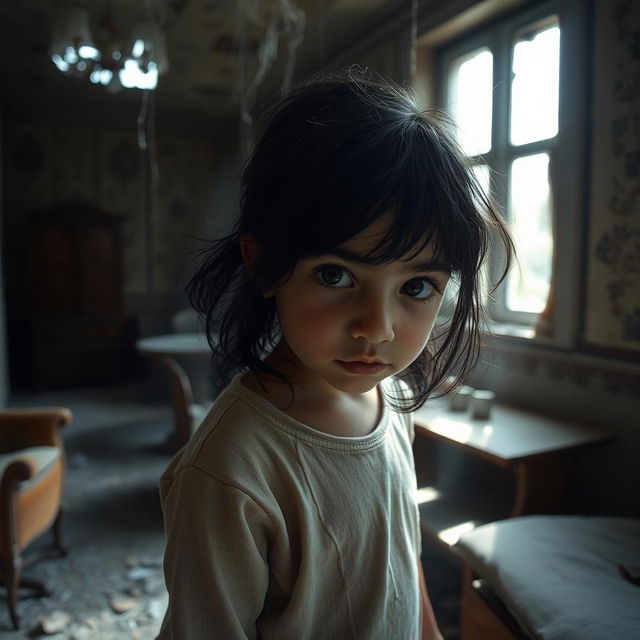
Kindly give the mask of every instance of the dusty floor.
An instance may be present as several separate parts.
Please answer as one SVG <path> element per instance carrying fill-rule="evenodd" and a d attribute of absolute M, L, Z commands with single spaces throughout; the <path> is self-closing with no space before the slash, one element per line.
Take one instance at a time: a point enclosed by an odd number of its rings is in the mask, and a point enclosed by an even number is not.
<path fill-rule="evenodd" d="M 37 637 L 59 640 L 155 640 L 166 607 L 167 597 L 161 566 L 164 542 L 157 484 L 160 476 L 172 456 L 165 443 L 172 424 L 171 408 L 145 399 L 145 389 L 134 387 L 100 389 L 13 396 L 11 405 L 54 405 L 70 407 L 74 414 L 74 423 L 63 430 L 67 456 L 67 474 L 65 496 L 64 540 L 69 549 L 68 557 L 43 560 L 25 570 L 25 575 L 45 580 L 52 590 L 51 598 L 21 598 L 18 606 L 23 628 L 16 633 L 10 625 L 4 590 L 0 588 L 0 640 L 20 640 Z M 427 579 L 437 618 L 446 640 L 458 640 L 458 600 L 459 574 L 446 560 L 426 549 L 425 554 Z M 50 533 L 35 544 L 40 548 L 51 544 Z M 42 616 L 52 632 L 43 635 Z"/>
<path fill-rule="evenodd" d="M 161 565 L 164 541 L 157 483 L 171 456 L 164 444 L 172 419 L 170 408 L 139 400 L 143 395 L 139 390 L 122 388 L 76 392 L 48 392 L 35 397 L 37 404 L 67 406 L 74 412 L 74 423 L 63 430 L 67 456 L 67 474 L 65 492 L 64 542 L 69 548 L 68 557 L 43 560 L 26 569 L 25 575 L 46 581 L 52 592 L 51 598 L 20 598 L 19 613 L 22 618 L 22 630 L 12 632 L 4 593 L 0 590 L 0 638 L 15 639 L 39 637 L 42 625 L 37 620 L 43 615 L 53 631 L 58 621 L 61 631 L 43 636 L 55 640 L 120 640 L 129 638 L 143 640 L 155 639 L 167 603 Z M 21 396 L 11 399 L 14 406 L 34 404 L 34 396 Z M 51 537 L 47 535 L 35 544 L 39 547 L 50 545 Z M 113 610 L 124 609 L 121 614 Z"/>

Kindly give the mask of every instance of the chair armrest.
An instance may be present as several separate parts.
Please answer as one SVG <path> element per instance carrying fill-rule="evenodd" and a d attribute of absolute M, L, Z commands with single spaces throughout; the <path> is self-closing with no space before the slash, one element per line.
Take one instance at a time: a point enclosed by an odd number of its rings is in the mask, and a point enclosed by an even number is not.
<path fill-rule="evenodd" d="M 0 478 L 0 509 L 2 513 L 2 518 L 0 522 L 0 540 L 2 544 L 2 552 L 4 556 L 18 546 L 16 531 L 16 494 L 21 483 L 26 481 L 35 475 L 36 469 L 33 464 L 28 458 L 13 460 L 5 469 Z"/>
<path fill-rule="evenodd" d="M 32 446 L 44 445 L 62 447 L 62 441 L 58 429 L 72 422 L 72 414 L 69 409 L 59 407 L 45 408 L 6 409 L 0 410 L 0 452 L 7 452 Z"/>

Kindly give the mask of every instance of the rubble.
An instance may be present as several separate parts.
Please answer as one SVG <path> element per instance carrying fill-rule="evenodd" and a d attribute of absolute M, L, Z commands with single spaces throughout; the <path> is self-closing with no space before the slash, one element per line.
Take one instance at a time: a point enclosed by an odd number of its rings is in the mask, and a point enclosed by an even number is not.
<path fill-rule="evenodd" d="M 102 410 L 96 418 L 96 426 L 73 433 L 74 423 L 64 435 L 68 457 L 71 461 L 66 472 L 62 537 L 70 553 L 65 557 L 48 556 L 25 569 L 25 577 L 46 581 L 52 593 L 47 597 L 29 597 L 28 591 L 20 592 L 17 609 L 21 619 L 21 630 L 13 631 L 6 604 L 0 601 L 0 637 L 15 640 L 125 640 L 156 640 L 168 600 L 164 583 L 162 564 L 164 536 L 157 484 L 172 455 L 160 447 L 170 426 L 169 422 L 163 427 L 162 421 L 134 422 L 120 426 L 108 423 Z M 25 555 L 51 547 L 52 537 L 50 533 L 35 542 Z"/>
<path fill-rule="evenodd" d="M 109 604 L 111 608 L 114 612 L 119 614 L 127 612 L 131 610 L 136 607 L 139 603 L 138 599 L 131 597 L 116 597 L 109 600 Z"/>
<path fill-rule="evenodd" d="M 56 610 L 47 615 L 37 617 L 38 626 L 36 632 L 32 632 L 32 635 L 51 635 L 59 633 L 66 630 L 71 621 L 71 617 L 67 612 Z"/>

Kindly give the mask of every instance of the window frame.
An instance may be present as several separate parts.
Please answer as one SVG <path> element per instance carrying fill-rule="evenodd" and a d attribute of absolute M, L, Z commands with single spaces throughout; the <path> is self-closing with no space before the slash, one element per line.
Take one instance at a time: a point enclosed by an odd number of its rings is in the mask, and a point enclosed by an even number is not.
<path fill-rule="evenodd" d="M 584 268 L 583 248 L 587 202 L 586 189 L 588 177 L 588 138 L 587 131 L 589 90 L 588 73 L 590 59 L 589 30 L 591 14 L 579 0 L 549 0 L 516 9 L 496 19 L 485 22 L 473 30 L 446 41 L 439 41 L 434 51 L 434 86 L 435 104 L 446 110 L 446 94 L 447 70 L 453 59 L 487 45 L 494 54 L 494 103 L 492 127 L 492 150 L 482 156 L 492 166 L 491 185 L 494 194 L 497 186 L 502 192 L 501 205 L 508 203 L 508 176 L 501 177 L 505 184 L 498 185 L 497 166 L 507 168 L 513 158 L 532 154 L 539 150 L 548 150 L 550 157 L 549 175 L 551 191 L 554 244 L 550 300 L 552 309 L 545 319 L 551 323 L 544 332 L 535 330 L 541 314 L 505 310 L 506 284 L 497 291 L 498 303 L 490 303 L 491 328 L 494 333 L 529 338 L 559 346 L 572 347 L 576 345 L 579 327 L 579 309 L 584 297 L 584 284 L 581 280 L 581 272 Z M 558 134 L 550 140 L 515 146 L 509 143 L 510 84 L 514 36 L 524 28 L 552 15 L 557 17 L 561 32 L 560 47 Z M 492 278 L 499 267 L 501 256 L 497 254 L 493 260 Z M 496 69 L 498 77 L 507 78 L 508 82 L 496 83 Z M 496 45 L 508 53 L 496 56 Z M 507 124 L 501 130 L 495 125 L 501 121 Z M 495 136 L 502 136 L 501 144 L 496 145 Z M 505 152 L 511 146 L 511 154 Z"/>

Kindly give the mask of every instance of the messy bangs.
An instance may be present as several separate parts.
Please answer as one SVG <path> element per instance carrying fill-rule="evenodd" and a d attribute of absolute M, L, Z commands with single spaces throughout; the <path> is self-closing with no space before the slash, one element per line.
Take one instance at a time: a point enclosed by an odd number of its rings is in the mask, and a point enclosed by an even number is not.
<path fill-rule="evenodd" d="M 387 212 L 394 213 L 395 223 L 369 257 L 376 262 L 393 261 L 422 248 L 430 241 L 435 242 L 438 253 L 448 256 L 456 270 L 465 264 L 470 253 L 478 254 L 478 231 L 485 228 L 473 200 L 480 201 L 481 196 L 449 130 L 451 125 L 444 114 L 436 111 L 421 111 L 412 95 L 391 85 L 380 85 L 362 79 L 325 77 L 300 88 L 266 112 L 268 125 L 243 173 L 242 211 L 244 219 L 238 231 L 253 234 L 264 249 L 265 262 L 260 269 L 269 284 L 275 284 L 291 273 L 301 258 L 330 252 L 364 230 Z M 278 252 L 282 259 L 272 260 Z"/>

